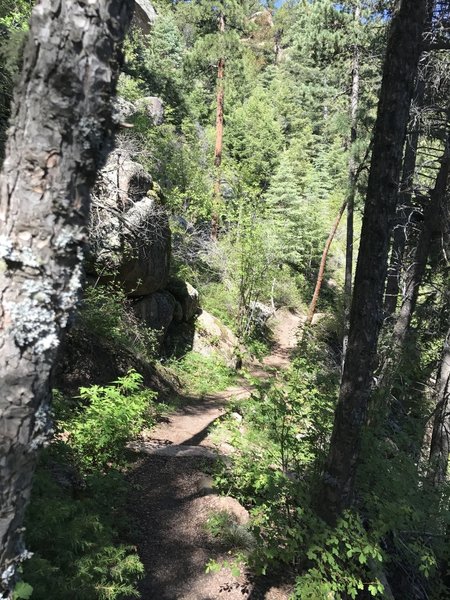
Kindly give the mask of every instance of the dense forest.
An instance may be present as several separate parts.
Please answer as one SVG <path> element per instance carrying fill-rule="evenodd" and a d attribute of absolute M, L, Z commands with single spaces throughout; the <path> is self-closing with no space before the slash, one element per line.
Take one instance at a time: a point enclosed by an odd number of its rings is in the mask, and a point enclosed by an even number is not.
<path fill-rule="evenodd" d="M 443 600 L 450 597 L 450 399 L 449 208 L 450 138 L 450 2 L 446 0 L 126 0 L 0 0 L 0 353 L 0 598 L 44 600 L 210 600 L 223 598 L 323 600 L 382 598 L 389 600 Z"/>

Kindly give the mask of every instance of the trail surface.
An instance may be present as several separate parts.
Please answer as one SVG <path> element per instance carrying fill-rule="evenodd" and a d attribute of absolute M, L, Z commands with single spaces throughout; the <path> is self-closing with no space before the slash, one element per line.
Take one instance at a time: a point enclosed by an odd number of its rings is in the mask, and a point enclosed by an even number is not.
<path fill-rule="evenodd" d="M 232 398 L 249 396 L 252 390 L 245 380 L 226 390 L 200 398 L 187 398 L 182 407 L 172 414 L 167 422 L 160 425 L 134 447 L 141 455 L 130 475 L 131 489 L 129 509 L 139 535 L 134 540 L 145 568 L 145 576 L 140 585 L 141 600 L 276 600 L 287 600 L 291 591 L 285 587 L 275 587 L 266 581 L 251 581 L 245 573 L 235 578 L 228 569 L 215 573 L 205 573 L 205 566 L 209 559 L 226 560 L 227 554 L 220 541 L 212 540 L 205 527 L 209 514 L 222 508 L 228 502 L 239 516 L 239 505 L 231 499 L 221 499 L 209 489 L 205 472 L 208 463 L 218 455 L 208 433 L 210 425 L 223 414 L 227 403 Z M 282 369 L 289 365 L 289 356 L 296 343 L 296 334 L 303 318 L 284 310 L 278 313 L 275 325 L 275 347 L 272 354 L 259 363 L 252 365 L 250 371 L 254 377 L 268 378 L 272 369 Z"/>

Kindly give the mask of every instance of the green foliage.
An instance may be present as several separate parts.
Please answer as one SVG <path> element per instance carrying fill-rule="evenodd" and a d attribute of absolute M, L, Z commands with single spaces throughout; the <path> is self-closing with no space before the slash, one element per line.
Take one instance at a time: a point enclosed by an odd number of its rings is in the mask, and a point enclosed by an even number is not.
<path fill-rule="evenodd" d="M 259 193 L 267 187 L 274 169 L 277 163 L 282 144 L 282 131 L 271 103 L 271 97 L 262 87 L 256 87 L 249 98 L 239 107 L 234 110 L 230 116 L 226 139 L 231 157 L 237 162 L 244 186 Z"/>
<path fill-rule="evenodd" d="M 123 478 L 114 471 L 105 476 L 96 474 L 88 478 L 75 497 L 70 489 L 57 483 L 57 472 L 63 481 L 71 474 L 70 468 L 52 448 L 44 458 L 35 478 L 31 502 L 28 509 L 26 523 L 28 547 L 33 551 L 33 557 L 23 565 L 23 578 L 26 583 L 18 585 L 19 598 L 27 598 L 22 594 L 32 587 L 32 600 L 73 598 L 75 589 L 77 600 L 119 600 L 138 596 L 135 584 L 143 572 L 143 567 L 134 548 L 118 544 L 116 540 L 118 528 L 123 525 L 124 502 L 126 489 Z"/>
<path fill-rule="evenodd" d="M 13 595 L 13 600 L 29 600 L 33 592 L 33 588 L 28 584 L 20 580 L 15 587 Z"/>
<path fill-rule="evenodd" d="M 15 30 L 26 30 L 28 27 L 28 22 L 33 5 L 33 0 L 0 0 L 0 27 L 4 28 L 10 31 Z"/>
<path fill-rule="evenodd" d="M 385 560 L 380 551 L 378 532 L 368 533 L 357 516 L 351 513 L 345 515 L 335 528 L 328 527 L 315 516 L 311 493 L 315 486 L 327 448 L 333 414 L 333 397 L 337 381 L 334 373 L 324 373 L 323 367 L 313 367 L 322 349 L 318 348 L 316 353 L 309 351 L 307 358 L 297 359 L 289 372 L 273 381 L 268 387 L 262 387 L 248 400 L 234 402 L 230 409 L 230 416 L 218 426 L 220 437 L 224 436 L 236 448 L 232 456 L 232 467 L 217 472 L 215 484 L 227 494 L 231 494 L 251 509 L 251 531 L 256 540 L 247 558 L 247 562 L 262 573 L 281 565 L 292 567 L 301 573 L 297 579 L 294 597 L 304 599 L 326 598 L 330 593 L 335 599 L 355 598 L 361 589 L 374 596 L 382 596 L 383 587 L 372 571 Z M 232 413 L 238 411 L 243 418 L 241 422 L 236 420 Z M 220 530 L 222 522 L 212 523 Z"/>
<path fill-rule="evenodd" d="M 126 443 L 146 425 L 152 424 L 163 407 L 154 405 L 155 393 L 142 387 L 142 376 L 131 370 L 128 375 L 105 387 L 95 386 L 81 389 L 77 404 L 70 403 L 59 391 L 54 393 L 55 428 L 57 437 L 43 455 L 34 483 L 33 492 L 26 519 L 26 541 L 34 556 L 23 565 L 23 578 L 26 583 L 17 587 L 16 594 L 21 599 L 33 587 L 32 598 L 37 600 L 72 598 L 75 589 L 77 600 L 121 600 L 138 596 L 135 585 L 143 573 L 143 566 L 138 557 L 135 548 L 118 543 L 118 539 L 128 527 L 126 513 L 127 482 L 118 468 L 125 465 Z"/>
<path fill-rule="evenodd" d="M 233 370 L 227 367 L 223 359 L 217 354 L 206 356 L 196 352 L 190 352 L 179 360 L 174 360 L 169 363 L 172 371 L 180 378 L 183 385 L 189 392 L 200 395 L 204 395 L 209 394 L 226 389 L 235 380 L 236 374 Z"/>
<path fill-rule="evenodd" d="M 129 75 L 125 73 L 120 73 L 117 88 L 117 94 L 121 97 L 128 101 L 132 102 L 137 100 L 142 97 L 142 91 L 141 87 L 140 82 Z"/>
<path fill-rule="evenodd" d="M 157 354 L 159 346 L 158 337 L 158 332 L 147 327 L 143 323 L 138 321 L 122 288 L 118 285 L 111 284 L 107 285 L 89 286 L 85 289 L 83 300 L 79 312 L 79 321 L 81 326 L 98 337 L 114 345 L 127 349 L 131 347 L 148 361 L 153 361 Z"/>
<path fill-rule="evenodd" d="M 120 378 L 111 385 L 103 387 L 95 385 L 88 388 L 81 388 L 79 398 L 86 404 L 78 409 L 77 413 L 66 425 L 69 436 L 68 443 L 75 455 L 78 464 L 82 471 L 89 472 L 93 470 L 105 470 L 112 467 L 117 467 L 124 464 L 124 448 L 128 439 L 137 435 L 144 425 L 150 425 L 154 423 L 152 418 L 155 410 L 151 403 L 156 396 L 155 392 L 142 387 L 142 376 L 131 370 L 127 376 Z"/>
<path fill-rule="evenodd" d="M 214 538 L 219 539 L 227 550 L 250 550 L 254 545 L 255 541 L 251 534 L 246 526 L 238 524 L 231 514 L 226 511 L 220 511 L 210 515 L 206 523 L 206 528 L 209 534 Z"/>

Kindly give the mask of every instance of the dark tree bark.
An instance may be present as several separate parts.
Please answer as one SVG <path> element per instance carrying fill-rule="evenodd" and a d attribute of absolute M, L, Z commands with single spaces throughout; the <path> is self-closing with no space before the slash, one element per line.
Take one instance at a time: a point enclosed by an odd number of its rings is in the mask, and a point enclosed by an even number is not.
<path fill-rule="evenodd" d="M 441 360 L 439 374 L 435 389 L 436 409 L 434 421 L 430 452 L 430 463 L 428 475 L 432 483 L 436 486 L 442 485 L 446 480 L 449 457 L 450 445 L 450 408 L 449 404 L 450 390 L 450 329 L 445 340 Z"/>
<path fill-rule="evenodd" d="M 68 318 L 76 303 L 81 286 L 81 265 L 89 204 L 89 192 L 98 169 L 106 155 L 107 143 L 112 133 L 111 98 L 117 81 L 119 49 L 131 16 L 133 2 L 118 0 L 41 0 L 33 12 L 29 38 L 24 54 L 22 75 L 16 90 L 4 162 L 0 178 L 0 338 L 2 393 L 0 397 L 1 430 L 0 440 L 0 593 L 2 598 L 10 598 L 17 564 L 27 557 L 21 534 L 25 507 L 29 497 L 37 452 L 47 439 L 48 429 L 49 378 Z"/>
<path fill-rule="evenodd" d="M 334 523 L 341 512 L 353 503 L 355 474 L 360 452 L 362 429 L 365 424 L 378 337 L 383 318 L 382 309 L 391 227 L 395 214 L 403 151 L 411 102 L 421 49 L 427 11 L 427 0 L 403 0 L 392 19 L 384 65 L 370 170 L 352 304 L 348 347 L 328 458 L 324 473 L 320 499 L 319 512 L 329 523 Z"/>
<path fill-rule="evenodd" d="M 348 336 L 350 321 L 350 310 L 352 293 L 353 273 L 353 249 L 354 227 L 354 207 L 358 174 L 358 169 L 355 157 L 355 145 L 358 137 L 357 118 L 359 100 L 360 82 L 360 50 L 356 40 L 353 50 L 352 73 L 352 88 L 350 102 L 350 115 L 351 121 L 350 144 L 350 152 L 348 182 L 349 188 L 347 202 L 347 223 L 346 246 L 346 257 L 344 291 L 344 320 L 342 354 L 342 369 L 345 362 L 345 358 L 348 344 Z M 356 27 L 360 25 L 361 11 L 361 7 L 359 1 L 355 8 L 355 19 Z"/>
<path fill-rule="evenodd" d="M 221 196 L 220 186 L 223 143 L 224 115 L 224 106 L 225 90 L 224 86 L 225 68 L 225 58 L 221 57 L 218 62 L 217 73 L 216 128 L 216 136 L 214 158 L 214 165 L 216 170 L 214 184 L 213 197 L 213 213 L 211 227 L 211 238 L 217 241 L 219 227 Z M 222 36 L 225 32 L 225 18 L 222 13 L 219 18 L 219 31 Z"/>

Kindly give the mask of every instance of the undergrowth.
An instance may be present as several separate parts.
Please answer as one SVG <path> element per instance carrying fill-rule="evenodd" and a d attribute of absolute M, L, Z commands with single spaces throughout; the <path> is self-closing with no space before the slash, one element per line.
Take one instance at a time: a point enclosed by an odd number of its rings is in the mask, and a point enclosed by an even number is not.
<path fill-rule="evenodd" d="M 154 422 L 162 408 L 154 403 L 155 392 L 143 388 L 141 375 L 131 370 L 127 375 L 104 387 L 96 386 L 80 389 L 80 397 L 70 400 L 56 392 L 54 405 L 56 438 L 41 457 L 26 518 L 26 543 L 34 556 L 23 565 L 23 580 L 16 590 L 16 598 L 26 598 L 32 588 L 32 600 L 117 600 L 139 596 L 135 585 L 143 573 L 143 566 L 134 547 L 119 542 L 129 528 L 126 513 L 127 484 L 124 475 L 124 468 L 127 464 L 126 444 L 143 426 Z"/>
<path fill-rule="evenodd" d="M 137 318 L 132 309 L 130 301 L 126 296 L 124 291 L 119 285 L 113 284 L 90 286 L 86 288 L 81 306 L 78 315 L 78 323 L 91 333 L 117 347 L 121 347 L 126 349 L 133 348 L 134 353 L 149 362 L 153 362 L 157 357 L 159 349 L 158 331 L 150 328 Z"/>
<path fill-rule="evenodd" d="M 171 370 L 177 375 L 185 389 L 190 393 L 198 395 L 204 395 L 223 390 L 230 386 L 236 380 L 236 372 L 227 366 L 224 360 L 217 354 L 213 354 L 206 356 L 196 352 L 188 352 L 183 358 L 169 361 L 168 364 Z"/>
<path fill-rule="evenodd" d="M 224 494 L 236 497 L 251 513 L 250 531 L 257 542 L 252 548 L 237 552 L 234 565 L 243 561 L 257 573 L 289 572 L 296 581 L 292 599 L 307 600 L 383 597 L 386 580 L 394 581 L 397 598 L 407 589 L 422 589 L 428 598 L 436 600 L 450 597 L 446 581 L 447 574 L 439 567 L 448 563 L 448 550 L 445 540 L 449 519 L 447 491 L 439 496 L 427 486 L 412 458 L 397 448 L 395 456 L 385 430 L 364 437 L 363 462 L 358 475 L 359 496 L 355 510 L 345 512 L 334 528 L 317 518 L 318 489 L 331 433 L 339 370 L 316 356 L 312 361 L 307 349 L 306 356 L 295 360 L 288 372 L 276 374 L 268 386 L 262 384 L 250 399 L 233 401 L 229 407 L 227 415 L 216 427 L 215 437 L 227 440 L 235 449 L 229 458 L 232 464 L 217 469 L 214 485 Z M 383 467 L 388 453 L 392 455 L 387 472 Z M 207 570 L 220 568 L 212 561 Z M 438 513 L 440 523 L 431 527 Z"/>

